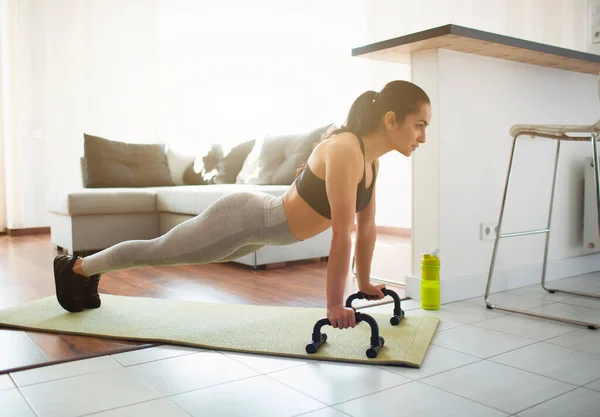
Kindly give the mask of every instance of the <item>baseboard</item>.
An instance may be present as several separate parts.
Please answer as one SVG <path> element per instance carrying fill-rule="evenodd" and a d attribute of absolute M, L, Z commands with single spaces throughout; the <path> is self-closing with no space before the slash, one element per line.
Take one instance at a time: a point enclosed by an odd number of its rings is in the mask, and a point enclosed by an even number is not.
<path fill-rule="evenodd" d="M 411 237 L 411 228 L 405 228 L 385 226 L 376 226 L 376 230 L 378 234 L 384 234 L 397 236 L 404 237 Z"/>
<path fill-rule="evenodd" d="M 387 226 L 376 226 L 376 233 L 381 234 L 391 235 L 410 238 L 411 236 L 411 228 L 407 228 Z M 355 232 L 357 228 L 357 224 L 353 224 L 352 231 Z"/>
<path fill-rule="evenodd" d="M 6 229 L 6 234 L 10 236 L 17 236 L 32 235 L 45 234 L 49 234 L 51 230 L 50 227 L 37 227 L 35 228 L 10 229 Z"/>
<path fill-rule="evenodd" d="M 440 298 L 442 303 L 446 303 L 483 296 L 487 285 L 488 273 L 486 273 L 448 279 L 441 279 L 440 288 L 441 293 Z M 542 263 L 508 269 L 495 269 L 492 278 L 490 293 L 494 293 L 509 290 L 541 283 Z M 574 276 L 600 271 L 600 254 L 593 254 L 564 259 L 549 261 L 547 267 L 546 282 L 553 281 Z M 406 296 L 416 300 L 420 300 L 420 277 L 406 276 Z"/>

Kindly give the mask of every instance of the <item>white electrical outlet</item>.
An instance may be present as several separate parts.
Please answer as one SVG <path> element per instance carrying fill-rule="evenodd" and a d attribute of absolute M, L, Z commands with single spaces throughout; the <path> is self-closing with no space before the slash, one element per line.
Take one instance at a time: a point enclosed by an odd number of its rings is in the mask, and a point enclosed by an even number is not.
<path fill-rule="evenodd" d="M 496 239 L 497 231 L 497 226 L 495 221 L 490 221 L 486 222 L 482 222 L 480 225 L 480 239 L 483 240 L 492 240 Z"/>

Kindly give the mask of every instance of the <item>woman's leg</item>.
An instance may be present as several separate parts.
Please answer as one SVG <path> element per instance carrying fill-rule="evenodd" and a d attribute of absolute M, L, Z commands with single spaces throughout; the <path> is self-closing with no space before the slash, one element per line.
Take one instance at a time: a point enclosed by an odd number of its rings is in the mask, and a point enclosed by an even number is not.
<path fill-rule="evenodd" d="M 225 257 L 217 262 L 225 263 L 223 262 L 229 262 L 241 257 L 247 255 L 256 251 L 263 247 L 265 245 L 248 245 L 239 249 L 235 252 L 229 256 Z"/>
<path fill-rule="evenodd" d="M 243 193 L 230 194 L 220 198 L 201 214 L 180 224 L 162 236 L 151 240 L 137 240 L 122 242 L 81 260 L 83 272 L 88 276 L 96 276 L 95 280 L 84 280 L 82 276 L 73 272 L 74 257 L 57 256 L 54 265 L 57 296 L 62 306 L 69 311 L 81 311 L 84 306 L 83 298 L 92 299 L 96 302 L 87 309 L 101 306 L 97 292 L 97 281 L 99 274 L 110 271 L 156 265 L 199 264 L 231 260 L 252 252 L 265 245 L 287 245 L 298 241 L 291 233 L 283 208 L 283 198 L 261 193 Z M 84 283 L 88 281 L 95 283 L 85 290 Z"/>
<path fill-rule="evenodd" d="M 117 270 L 159 265 L 200 264 L 217 262 L 230 256 L 245 246 L 259 243 L 261 231 L 265 226 L 264 217 L 264 200 L 274 197 L 264 194 L 244 192 L 226 195 L 216 201 L 199 215 L 179 224 L 164 235 L 150 240 L 135 240 L 122 242 L 90 256 L 83 258 L 81 266 L 87 276 Z"/>

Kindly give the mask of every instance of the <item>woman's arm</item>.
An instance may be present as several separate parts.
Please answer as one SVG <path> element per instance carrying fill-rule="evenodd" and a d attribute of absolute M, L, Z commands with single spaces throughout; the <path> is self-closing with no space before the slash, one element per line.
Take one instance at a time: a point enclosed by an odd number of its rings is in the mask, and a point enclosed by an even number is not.
<path fill-rule="evenodd" d="M 357 229 L 355 249 L 355 264 L 358 283 L 361 291 L 369 286 L 370 282 L 370 277 L 372 258 L 377 236 L 375 218 L 376 207 L 375 194 L 376 184 L 374 184 L 372 197 L 368 205 L 361 211 L 357 215 Z"/>
<path fill-rule="evenodd" d="M 376 181 L 373 186 L 373 190 L 371 199 L 368 205 L 361 211 L 357 215 L 357 233 L 355 249 L 356 272 L 359 289 L 359 291 L 371 296 L 369 299 L 380 299 L 384 297 L 382 290 L 385 286 L 385 284 L 372 285 L 370 281 L 370 277 L 372 258 L 377 235 L 376 230 L 375 216 L 376 210 Z M 375 160 L 376 173 L 379 169 L 379 161 Z"/>
<path fill-rule="evenodd" d="M 344 302 L 343 298 L 344 294 L 345 284 L 348 274 L 352 243 L 351 239 L 352 227 L 354 223 L 356 202 L 356 188 L 363 171 L 363 157 L 359 148 L 350 146 L 341 141 L 329 145 L 325 159 L 326 169 L 325 173 L 327 194 L 331 210 L 332 228 L 332 240 L 327 270 L 327 309 L 343 308 Z"/>

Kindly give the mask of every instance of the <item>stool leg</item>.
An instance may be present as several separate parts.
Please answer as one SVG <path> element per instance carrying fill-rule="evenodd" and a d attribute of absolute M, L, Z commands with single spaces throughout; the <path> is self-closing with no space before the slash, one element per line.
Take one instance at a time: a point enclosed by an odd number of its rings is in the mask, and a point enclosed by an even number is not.
<path fill-rule="evenodd" d="M 598 152 L 597 147 L 600 134 L 596 132 L 592 132 L 591 139 L 593 153 L 594 167 L 594 172 L 595 186 L 597 206 L 598 220 L 598 224 L 599 232 L 600 234 L 600 193 L 599 172 L 600 168 L 598 164 Z M 576 291 L 572 291 L 564 290 L 556 288 L 548 289 L 552 293 L 557 292 L 586 297 L 600 299 L 600 295 L 596 294 Z"/>
<path fill-rule="evenodd" d="M 559 159 L 561 140 L 557 140 L 557 145 L 554 169 L 553 179 L 551 191 L 550 202 L 547 225 L 548 230 L 546 234 L 545 247 L 543 261 L 541 285 L 546 291 L 554 292 L 546 288 L 545 284 L 545 280 L 546 276 L 548 255 L 550 236 L 551 223 L 552 219 L 553 206 L 557 173 Z"/>
<path fill-rule="evenodd" d="M 600 184 L 599 182 L 600 170 L 597 145 L 600 138 L 600 133 L 594 131 L 591 138 L 593 150 L 594 168 L 595 188 L 596 194 L 598 222 L 599 233 L 600 235 Z"/>
<path fill-rule="evenodd" d="M 514 157 L 518 136 L 514 136 L 513 141 L 507 175 L 502 200 L 496 235 L 488 277 L 484 299 L 487 307 L 491 309 L 493 307 L 489 302 L 489 294 L 491 287 L 491 282 L 496 259 L 499 242 L 499 237 L 501 233 L 501 229 L 508 188 L 510 182 L 512 167 L 513 167 Z"/>

